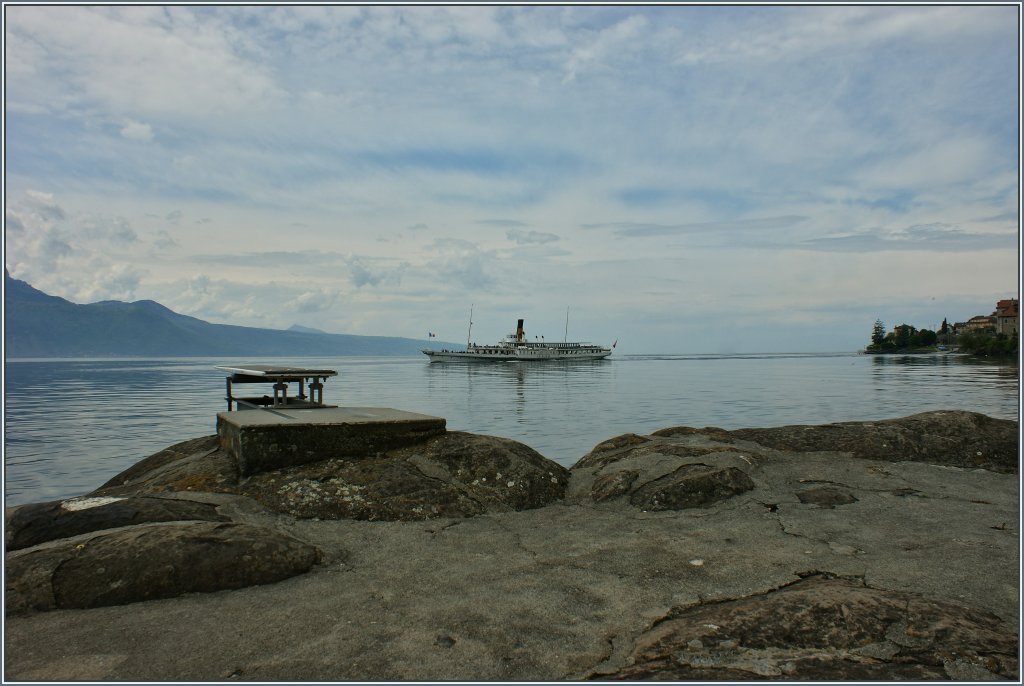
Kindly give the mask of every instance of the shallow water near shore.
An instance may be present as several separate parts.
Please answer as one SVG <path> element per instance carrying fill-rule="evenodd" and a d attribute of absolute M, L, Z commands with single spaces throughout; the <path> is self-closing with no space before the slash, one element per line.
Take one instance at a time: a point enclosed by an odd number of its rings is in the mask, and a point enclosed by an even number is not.
<path fill-rule="evenodd" d="M 8 360 L 5 366 L 5 505 L 56 499 L 86 493 L 141 459 L 176 442 L 214 433 L 216 412 L 226 410 L 224 375 L 216 364 L 269 363 L 335 368 L 340 375 L 325 382 L 325 402 L 346 406 L 389 407 L 447 418 L 448 429 L 507 437 L 525 443 L 561 465 L 570 466 L 600 441 L 626 432 L 645 433 L 675 425 L 735 428 L 885 419 L 938 409 L 970 410 L 1005 419 L 1018 419 L 1019 373 L 1017 365 L 977 362 L 953 355 L 880 356 L 840 353 L 816 354 L 616 356 L 605 361 L 569 362 L 429 363 L 422 357 L 259 359 L 194 358 L 110 360 Z"/>

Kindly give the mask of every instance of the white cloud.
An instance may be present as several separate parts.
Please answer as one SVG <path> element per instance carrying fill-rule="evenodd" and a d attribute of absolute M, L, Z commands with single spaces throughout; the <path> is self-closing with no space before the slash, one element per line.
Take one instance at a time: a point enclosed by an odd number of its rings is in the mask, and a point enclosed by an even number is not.
<path fill-rule="evenodd" d="M 539 244 L 543 244 L 558 241 L 560 236 L 554 234 L 535 231 L 525 231 L 517 229 L 509 229 L 506 234 L 508 239 L 520 245 Z"/>
<path fill-rule="evenodd" d="M 971 185 L 999 155 L 998 151 L 992 149 L 992 142 L 979 136 L 961 136 L 951 133 L 902 154 L 893 154 L 887 159 L 859 171 L 856 176 L 861 185 L 869 188 L 899 190 L 911 188 L 924 188 L 936 190 L 955 185 Z"/>
<path fill-rule="evenodd" d="M 152 127 L 148 124 L 138 122 L 130 120 L 121 128 L 120 132 L 123 137 L 134 140 L 149 141 L 153 139 L 153 134 Z"/>
<path fill-rule="evenodd" d="M 113 110 L 157 116 L 171 114 L 192 119 L 240 114 L 248 108 L 258 107 L 277 92 L 264 67 L 253 64 L 237 53 L 219 23 L 185 8 L 115 8 L 61 6 L 7 7 L 8 54 L 16 54 L 31 44 L 46 46 L 44 50 L 27 50 L 19 59 L 10 100 L 19 105 L 61 112 L 71 108 L 109 107 Z"/>
<path fill-rule="evenodd" d="M 94 273 L 92 277 L 77 294 L 78 298 L 85 302 L 92 302 L 104 300 L 112 300 L 131 301 L 135 300 L 136 291 L 145 272 L 130 265 L 122 263 L 106 266 Z"/>
<path fill-rule="evenodd" d="M 300 313 L 317 313 L 329 310 L 337 300 L 339 295 L 337 291 L 331 291 L 324 289 L 318 289 L 313 291 L 309 291 L 302 293 L 285 304 L 285 308 L 291 308 Z"/>
<path fill-rule="evenodd" d="M 381 276 L 372 272 L 365 266 L 360 258 L 355 257 L 348 260 L 348 264 L 350 271 L 350 280 L 352 284 L 358 288 L 368 285 L 375 286 L 381 282 L 382 278 Z"/>
<path fill-rule="evenodd" d="M 611 67 L 611 63 L 627 58 L 645 43 L 640 35 L 648 29 L 648 21 L 644 16 L 632 15 L 608 27 L 592 32 L 583 32 L 577 43 L 572 49 L 564 68 L 565 74 L 561 82 L 568 83 L 576 79 L 579 73 L 589 71 L 600 71 Z"/>

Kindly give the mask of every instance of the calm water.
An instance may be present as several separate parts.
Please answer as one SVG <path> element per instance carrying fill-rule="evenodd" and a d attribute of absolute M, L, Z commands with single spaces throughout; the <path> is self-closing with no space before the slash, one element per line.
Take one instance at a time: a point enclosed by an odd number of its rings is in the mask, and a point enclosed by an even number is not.
<path fill-rule="evenodd" d="M 298 366 L 326 366 L 340 372 L 325 384 L 325 401 L 339 405 L 391 407 L 447 418 L 449 429 L 503 436 L 520 441 L 568 467 L 604 439 L 627 432 L 645 433 L 675 425 L 734 428 L 890 418 L 933 409 L 965 409 L 1014 420 L 1018 415 L 1018 367 L 970 362 L 951 356 L 884 357 L 849 354 L 826 355 L 624 356 L 605 361 L 552 363 L 429 363 L 423 358 L 333 358 L 272 360 Z M 213 367 L 239 359 L 180 359 L 8 361 L 5 367 L 5 493 L 8 505 L 78 495 L 93 489 L 142 458 L 179 441 L 215 433 L 215 413 L 224 409 L 224 374 Z"/>

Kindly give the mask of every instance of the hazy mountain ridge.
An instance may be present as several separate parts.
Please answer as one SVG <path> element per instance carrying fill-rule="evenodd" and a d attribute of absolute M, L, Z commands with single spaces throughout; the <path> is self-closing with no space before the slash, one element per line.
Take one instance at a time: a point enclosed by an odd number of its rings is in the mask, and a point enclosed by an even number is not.
<path fill-rule="evenodd" d="M 24 281 L 13 279 L 5 268 L 4 321 L 5 353 L 7 357 L 95 357 L 277 356 L 416 355 L 426 344 L 422 341 L 407 338 L 321 333 L 302 327 L 283 330 L 216 324 L 178 313 L 150 299 L 133 302 L 107 301 L 81 305 L 40 291 Z"/>

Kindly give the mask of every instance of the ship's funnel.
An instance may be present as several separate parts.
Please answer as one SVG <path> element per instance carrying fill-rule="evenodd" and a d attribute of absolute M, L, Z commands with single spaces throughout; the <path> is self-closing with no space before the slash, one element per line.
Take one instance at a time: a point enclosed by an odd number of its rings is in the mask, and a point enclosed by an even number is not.
<path fill-rule="evenodd" d="M 516 333 L 516 337 L 517 343 L 521 343 L 525 339 L 523 324 L 524 326 L 524 319 L 519 319 L 517 325 Z"/>

